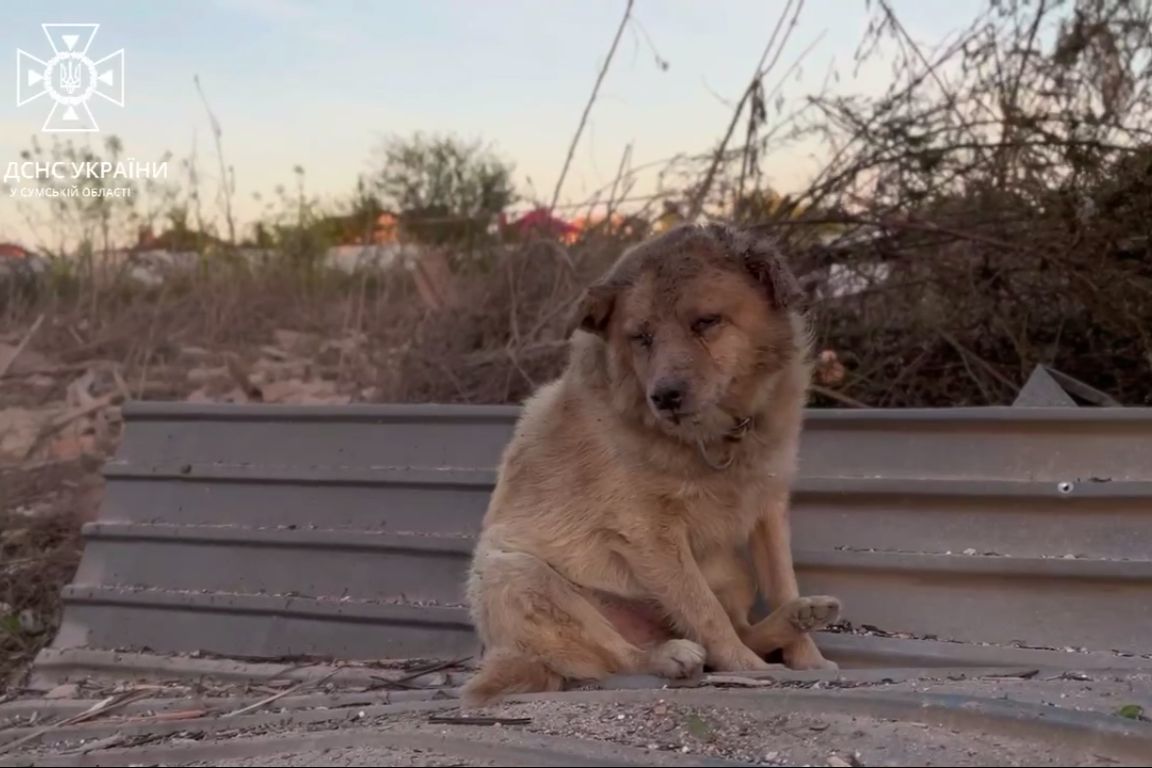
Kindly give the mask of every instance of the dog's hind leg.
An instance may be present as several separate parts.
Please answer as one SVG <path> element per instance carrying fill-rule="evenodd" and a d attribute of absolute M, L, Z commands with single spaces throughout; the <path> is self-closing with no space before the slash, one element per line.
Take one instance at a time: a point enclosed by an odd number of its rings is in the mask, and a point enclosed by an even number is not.
<path fill-rule="evenodd" d="M 785 603 L 756 624 L 740 631 L 742 641 L 759 655 L 764 656 L 776 650 L 790 647 L 803 640 L 809 632 L 823 628 L 839 619 L 840 603 L 836 598 L 823 596 L 797 598 Z"/>
<path fill-rule="evenodd" d="M 779 610 L 799 599 L 799 590 L 793 562 L 791 547 L 791 531 L 787 496 L 781 496 L 773 501 L 753 530 L 751 538 L 751 549 L 762 592 L 770 604 Z M 837 664 L 824 658 L 810 634 L 803 632 L 783 646 L 785 664 L 794 669 L 837 669 Z"/>
<path fill-rule="evenodd" d="M 469 592 L 478 629 L 488 650 L 475 677 L 464 687 L 465 702 L 474 705 L 490 703 L 509 693 L 557 690 L 564 680 L 599 680 L 614 674 L 646 671 L 671 677 L 687 677 L 699 672 L 704 660 L 704 650 L 690 641 L 670 640 L 649 651 L 626 640 L 610 621 L 579 589 L 540 559 L 527 554 L 487 549 L 477 553 L 469 586 Z"/>
<path fill-rule="evenodd" d="M 748 621 L 756 594 L 756 587 L 750 565 L 738 552 L 726 557 L 715 557 L 707 561 L 705 571 L 710 585 L 728 614 L 743 643 L 762 657 L 780 649 L 788 648 L 804 640 L 808 633 L 827 626 L 839 618 L 840 602 L 831 596 L 801 597 L 786 601 L 765 618 L 753 625 Z"/>
<path fill-rule="evenodd" d="M 561 676 L 553 671 L 539 658 L 507 649 L 494 649 L 485 653 L 480 670 L 464 685 L 463 696 L 465 706 L 481 706 L 492 703 L 509 694 L 558 691 L 562 689 L 564 680 Z"/>

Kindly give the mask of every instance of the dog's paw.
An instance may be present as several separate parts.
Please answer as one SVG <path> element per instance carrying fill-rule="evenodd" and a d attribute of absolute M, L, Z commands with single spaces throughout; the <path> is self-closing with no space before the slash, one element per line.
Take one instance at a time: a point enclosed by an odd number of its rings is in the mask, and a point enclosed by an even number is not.
<path fill-rule="evenodd" d="M 838 599 L 828 596 L 799 597 L 787 604 L 788 620 L 797 631 L 805 633 L 824 628 L 839 619 L 841 607 Z"/>
<path fill-rule="evenodd" d="M 783 657 L 787 667 L 794 670 L 839 670 L 838 664 L 824 657 L 810 636 L 804 636 L 801 640 L 783 650 Z"/>
<path fill-rule="evenodd" d="M 695 677 L 702 672 L 706 656 L 705 649 L 697 643 L 684 639 L 674 639 L 663 643 L 651 652 L 649 660 L 652 673 L 671 679 L 685 679 Z"/>
<path fill-rule="evenodd" d="M 714 654 L 709 660 L 710 666 L 717 671 L 724 672 L 736 672 L 763 671 L 773 669 L 771 665 L 753 651 L 742 644 L 740 647 L 724 654 Z"/>

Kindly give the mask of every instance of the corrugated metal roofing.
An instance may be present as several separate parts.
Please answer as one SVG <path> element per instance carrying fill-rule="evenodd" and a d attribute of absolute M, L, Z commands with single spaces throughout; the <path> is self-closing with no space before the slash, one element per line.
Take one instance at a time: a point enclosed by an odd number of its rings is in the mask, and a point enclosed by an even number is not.
<path fill-rule="evenodd" d="M 312 407 L 152 404 L 127 406 L 125 441 L 106 471 L 108 490 L 99 520 L 86 528 L 87 547 L 75 583 L 66 589 L 64 625 L 49 656 L 71 649 L 123 649 L 261 657 L 308 655 L 344 658 L 455 656 L 475 650 L 461 591 L 468 557 L 492 484 L 501 449 L 510 437 L 518 410 L 510 407 L 384 406 Z M 964 642 L 1152 655 L 1152 409 L 991 409 L 814 411 L 808 414 L 794 514 L 796 560 L 804 592 L 838 595 L 845 601 L 848 620 L 907 636 Z M 829 637 L 829 650 L 849 662 L 884 663 L 884 638 Z M 909 653 L 906 640 L 891 640 L 892 658 Z M 933 657 L 945 643 L 924 642 L 923 658 Z M 965 653 L 945 649 L 953 662 Z"/>

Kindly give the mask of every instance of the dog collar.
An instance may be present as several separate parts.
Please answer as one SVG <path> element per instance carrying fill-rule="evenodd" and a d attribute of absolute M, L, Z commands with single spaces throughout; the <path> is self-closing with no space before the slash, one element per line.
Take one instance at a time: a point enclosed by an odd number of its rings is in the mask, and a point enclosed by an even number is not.
<path fill-rule="evenodd" d="M 734 462 L 735 456 L 735 451 L 729 451 L 727 458 L 720 462 L 713 461 L 703 440 L 697 440 L 697 446 L 701 459 L 709 466 L 714 469 L 720 471 L 728 469 Z M 752 417 L 745 417 L 723 436 L 723 442 L 728 443 L 736 443 L 740 441 L 747 435 L 752 423 Z"/>
<path fill-rule="evenodd" d="M 743 439 L 750 429 L 752 422 L 752 417 L 748 416 L 741 420 L 730 430 L 725 434 L 723 439 L 727 442 L 737 442 Z"/>

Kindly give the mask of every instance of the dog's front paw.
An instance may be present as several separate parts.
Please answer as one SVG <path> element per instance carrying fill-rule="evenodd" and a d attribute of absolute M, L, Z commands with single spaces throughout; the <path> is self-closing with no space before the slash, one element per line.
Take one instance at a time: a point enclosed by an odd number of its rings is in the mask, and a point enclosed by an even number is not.
<path fill-rule="evenodd" d="M 650 670 L 654 673 L 670 679 L 688 679 L 698 675 L 702 672 L 706 656 L 705 649 L 697 643 L 684 639 L 673 639 L 662 644 L 653 650 L 649 657 Z"/>

